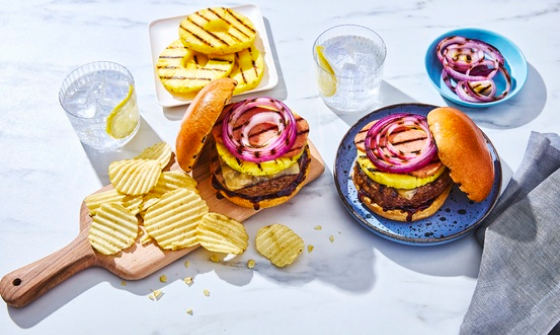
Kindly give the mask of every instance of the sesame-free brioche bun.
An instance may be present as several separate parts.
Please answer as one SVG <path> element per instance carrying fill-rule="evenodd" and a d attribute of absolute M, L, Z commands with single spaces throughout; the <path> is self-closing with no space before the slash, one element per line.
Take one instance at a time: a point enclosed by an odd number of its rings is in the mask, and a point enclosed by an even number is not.
<path fill-rule="evenodd" d="M 433 200 L 432 204 L 428 207 L 417 211 L 412 213 L 412 215 L 407 211 L 402 210 L 398 209 L 384 210 L 381 206 L 374 202 L 367 196 L 361 197 L 360 199 L 365 206 L 374 213 L 385 218 L 392 220 L 404 222 L 410 222 L 415 221 L 429 217 L 436 213 L 441 207 L 445 202 L 447 198 L 452 187 L 451 184 L 446 190 Z"/>
<path fill-rule="evenodd" d="M 439 107 L 429 112 L 427 116 L 428 123 L 438 150 L 438 156 L 442 163 L 449 168 L 449 174 L 452 179 L 471 200 L 479 202 L 485 199 L 489 194 L 492 188 L 494 180 L 494 167 L 493 160 L 482 132 L 470 118 L 462 112 L 454 108 L 448 107 Z"/>
<path fill-rule="evenodd" d="M 229 103 L 237 83 L 236 81 L 230 78 L 222 78 L 212 81 L 199 91 L 189 106 L 182 121 L 181 127 L 176 140 L 176 159 L 180 167 L 186 172 L 190 172 L 193 168 L 205 143 L 208 136 L 219 117 L 225 105 Z"/>

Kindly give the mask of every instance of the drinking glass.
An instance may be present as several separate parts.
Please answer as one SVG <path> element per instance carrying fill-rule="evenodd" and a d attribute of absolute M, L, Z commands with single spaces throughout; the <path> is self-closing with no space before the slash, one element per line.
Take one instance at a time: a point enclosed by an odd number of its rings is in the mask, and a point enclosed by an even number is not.
<path fill-rule="evenodd" d="M 386 46 L 382 38 L 373 30 L 357 25 L 339 25 L 331 28 L 322 33 L 316 40 L 313 46 L 313 53 L 316 76 L 319 92 L 325 104 L 338 111 L 349 112 L 365 111 L 377 102 L 382 79 L 383 67 L 387 52 Z"/>
<path fill-rule="evenodd" d="M 105 61 L 86 64 L 76 69 L 67 76 L 63 83 L 59 92 L 59 100 L 81 142 L 86 145 L 99 150 L 112 150 L 122 146 L 132 139 L 139 129 L 139 113 L 136 96 L 134 80 L 132 74 L 121 64 Z"/>

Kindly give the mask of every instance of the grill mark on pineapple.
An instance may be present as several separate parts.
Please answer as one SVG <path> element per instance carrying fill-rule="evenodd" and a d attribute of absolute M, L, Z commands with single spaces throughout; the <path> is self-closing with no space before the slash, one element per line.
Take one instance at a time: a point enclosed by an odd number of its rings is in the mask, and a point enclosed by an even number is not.
<path fill-rule="evenodd" d="M 239 25 L 243 26 L 254 34 L 257 32 L 251 27 L 246 24 L 245 23 L 243 20 L 238 17 L 237 17 L 229 8 L 225 10 L 237 21 Z M 246 36 L 248 37 L 250 37 L 236 27 L 238 26 L 234 26 L 236 29 L 237 30 Z"/>
<path fill-rule="evenodd" d="M 238 68 L 242 78 L 243 84 L 246 85 L 248 84 L 247 77 L 246 79 L 245 74 L 241 66 L 238 67 Z M 237 51 L 235 54 L 236 59 L 238 64 L 240 64 L 239 59 L 239 54 Z"/>
<path fill-rule="evenodd" d="M 166 66 L 157 66 L 158 69 L 179 69 L 179 67 L 178 66 L 174 66 L 168 65 Z"/>
<path fill-rule="evenodd" d="M 183 45 L 178 45 L 172 44 L 168 46 L 167 49 L 183 49 L 183 50 L 187 48 Z"/>
<path fill-rule="evenodd" d="M 212 48 L 217 48 L 211 42 L 205 39 L 191 30 L 183 26 L 182 21 L 179 28 L 183 30 L 187 33 L 191 35 L 191 36 L 199 41 L 204 44 Z M 194 22 L 189 18 L 186 19 L 189 21 L 194 25 L 198 27 L 204 31 L 207 32 L 207 31 L 202 28 L 197 24 Z"/>
<path fill-rule="evenodd" d="M 160 78 L 168 80 L 190 80 L 197 81 L 195 80 L 205 81 L 209 81 L 213 80 L 211 78 L 195 77 L 177 76 L 160 76 Z"/>
<path fill-rule="evenodd" d="M 224 45 L 229 46 L 230 46 L 230 44 L 222 39 L 218 36 L 211 32 L 192 20 L 192 19 L 188 17 L 187 19 L 194 25 L 201 29 L 203 31 L 210 36 Z M 216 48 L 210 41 L 204 40 L 202 38 L 202 42 L 208 44 L 211 48 Z M 209 20 L 198 12 L 194 13 L 199 16 L 201 18 L 207 21 L 209 21 Z"/>
<path fill-rule="evenodd" d="M 159 56 L 160 59 L 180 59 L 184 58 L 184 56 Z"/>
<path fill-rule="evenodd" d="M 209 58 L 209 61 L 222 62 L 230 64 L 233 62 L 225 59 L 215 58 Z"/>
<path fill-rule="evenodd" d="M 249 38 L 249 36 L 244 33 L 233 23 L 229 21 L 211 8 L 207 9 L 222 21 L 223 21 L 234 28 L 242 34 L 247 38 Z M 234 35 L 227 31 L 227 35 L 234 39 L 238 42 L 243 42 L 243 41 Z M 231 12 L 227 9 L 222 7 L 223 10 L 231 15 Z M 205 18 L 208 22 L 209 20 Z"/>
<path fill-rule="evenodd" d="M 199 68 L 198 70 L 214 72 L 214 71 L 219 72 L 227 72 L 226 70 L 219 68 Z"/>
<path fill-rule="evenodd" d="M 259 73 L 258 68 L 256 64 L 255 59 L 253 57 L 253 52 L 251 48 L 249 46 L 248 51 L 251 57 L 252 67 L 253 68 L 255 73 L 255 77 L 258 77 Z"/>

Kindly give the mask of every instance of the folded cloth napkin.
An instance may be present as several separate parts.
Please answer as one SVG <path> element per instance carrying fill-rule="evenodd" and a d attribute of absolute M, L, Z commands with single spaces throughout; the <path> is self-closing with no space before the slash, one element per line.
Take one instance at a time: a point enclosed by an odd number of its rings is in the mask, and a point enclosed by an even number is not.
<path fill-rule="evenodd" d="M 483 252 L 477 285 L 470 305 L 460 329 L 460 334 L 560 334 L 560 325 L 556 326 L 560 320 L 560 136 L 553 134 L 541 134 L 533 131 L 530 137 L 527 149 L 521 165 L 512 178 L 495 207 L 485 220 L 477 232 L 477 237 L 483 246 Z"/>

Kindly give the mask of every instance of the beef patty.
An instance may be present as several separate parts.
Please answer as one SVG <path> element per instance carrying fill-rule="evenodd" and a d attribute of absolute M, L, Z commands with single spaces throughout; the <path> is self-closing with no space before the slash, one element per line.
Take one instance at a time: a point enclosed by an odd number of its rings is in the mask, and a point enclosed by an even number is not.
<path fill-rule="evenodd" d="M 296 175 L 288 175 L 270 179 L 247 187 L 232 191 L 227 188 L 224 178 L 221 172 L 221 165 L 217 153 L 212 156 L 210 166 L 212 177 L 212 184 L 215 189 L 225 192 L 230 196 L 238 196 L 249 200 L 255 203 L 267 199 L 291 195 L 295 190 L 299 184 L 305 180 L 307 171 L 310 163 L 309 154 L 309 149 L 307 146 L 298 161 L 300 169 L 300 173 Z"/>
<path fill-rule="evenodd" d="M 358 164 L 355 164 L 352 177 L 355 184 L 358 190 L 358 195 L 362 200 L 362 197 L 368 197 L 372 202 L 376 203 L 385 210 L 408 208 L 415 208 L 430 203 L 447 189 L 452 182 L 447 170 L 440 175 L 437 179 L 432 182 L 416 188 L 414 194 L 406 197 L 402 196 L 396 188 L 380 184 L 370 179 L 362 170 Z"/>

